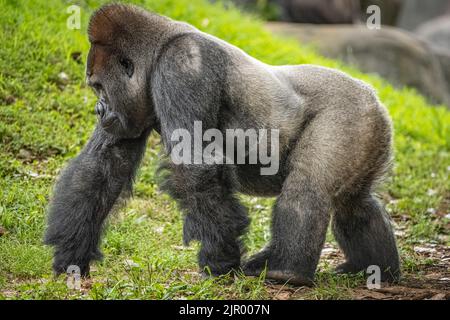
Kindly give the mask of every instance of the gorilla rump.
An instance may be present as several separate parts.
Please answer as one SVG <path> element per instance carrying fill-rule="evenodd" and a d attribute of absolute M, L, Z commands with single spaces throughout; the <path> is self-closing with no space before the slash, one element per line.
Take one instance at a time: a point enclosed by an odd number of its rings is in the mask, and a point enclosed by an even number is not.
<path fill-rule="evenodd" d="M 92 136 L 82 151 L 67 167 L 58 179 L 50 205 L 45 242 L 55 248 L 53 269 L 57 273 L 63 273 L 69 265 L 79 265 L 84 276 L 89 273 L 89 262 L 100 258 L 99 241 L 105 220 L 117 201 L 130 193 L 134 177 L 145 149 L 147 139 L 152 130 L 159 133 L 166 153 L 170 154 L 174 144 L 170 138 L 175 129 L 183 128 L 192 133 L 195 121 L 201 121 L 203 129 L 279 129 L 279 150 L 280 168 L 276 175 L 261 175 L 258 164 L 208 165 L 162 163 L 167 177 L 161 187 L 175 199 L 184 213 L 183 239 L 186 246 L 194 239 L 201 243 L 197 261 L 202 271 L 207 267 L 212 276 L 242 269 L 246 275 L 258 275 L 267 268 L 266 277 L 295 284 L 308 284 L 312 283 L 331 217 L 334 235 L 347 260 L 337 268 L 341 272 L 358 272 L 376 264 L 382 269 L 382 280 L 396 280 L 399 276 L 399 259 L 394 236 L 385 210 L 373 195 L 373 187 L 386 171 L 391 159 L 391 124 L 387 112 L 369 86 L 338 71 L 311 65 L 285 66 L 269 66 L 253 58 L 234 46 L 185 24 L 128 5 L 105 5 L 93 14 L 89 26 L 90 49 L 87 64 L 87 81 L 100 97 L 96 107 L 99 120 Z M 237 193 L 261 196 L 277 196 L 273 211 L 271 240 L 262 251 L 241 262 L 242 245 L 240 238 L 246 232 L 249 222 L 246 209 L 236 197 Z"/>

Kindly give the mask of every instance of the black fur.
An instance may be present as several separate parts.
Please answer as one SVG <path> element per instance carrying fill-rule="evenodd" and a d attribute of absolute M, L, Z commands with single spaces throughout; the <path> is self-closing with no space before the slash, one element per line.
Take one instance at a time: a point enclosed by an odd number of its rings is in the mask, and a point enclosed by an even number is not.
<path fill-rule="evenodd" d="M 347 261 L 339 266 L 338 265 L 337 271 L 345 273 L 353 273 L 364 271 L 368 265 L 378 265 L 382 273 L 382 281 L 391 281 L 398 279 L 400 269 L 394 235 L 392 234 L 389 219 L 386 212 L 377 199 L 367 192 L 364 193 L 346 201 L 337 206 L 338 213 L 333 220 L 332 228 L 335 238 L 347 257 Z"/>

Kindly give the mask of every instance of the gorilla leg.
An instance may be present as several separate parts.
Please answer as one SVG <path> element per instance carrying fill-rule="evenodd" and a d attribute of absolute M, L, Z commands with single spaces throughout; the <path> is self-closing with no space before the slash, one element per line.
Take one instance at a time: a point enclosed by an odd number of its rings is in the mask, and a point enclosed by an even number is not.
<path fill-rule="evenodd" d="M 335 198 L 343 194 L 350 194 L 359 188 L 371 170 L 381 171 L 380 167 L 385 164 L 385 154 L 389 152 L 389 144 L 385 141 L 383 128 L 388 126 L 379 117 L 377 109 L 370 107 L 352 108 L 352 113 L 341 114 L 342 110 L 331 108 L 322 109 L 318 103 L 317 110 L 299 137 L 297 144 L 288 155 L 288 175 L 283 185 L 282 192 L 274 209 L 272 232 L 272 240 L 268 247 L 249 261 L 244 267 L 244 273 L 257 274 L 263 270 L 265 261 L 267 261 L 268 277 L 283 281 L 292 276 L 291 283 L 305 284 L 312 281 L 326 235 L 331 213 L 336 205 Z M 374 120 L 380 121 L 379 127 L 360 121 L 367 118 L 369 113 Z M 335 101 L 323 101 L 324 104 L 335 105 Z M 342 103 L 354 103 L 348 101 Z"/>
<path fill-rule="evenodd" d="M 81 270 L 82 275 L 89 274 L 89 261 L 101 258 L 101 253 L 98 248 L 102 227 L 105 219 L 116 201 L 123 192 L 131 191 L 132 183 L 135 173 L 144 152 L 149 130 L 136 139 L 118 140 L 105 132 L 98 126 L 90 140 L 82 151 L 68 166 L 59 177 L 49 209 L 48 224 L 45 237 L 45 243 L 55 247 L 53 268 L 56 274 L 65 273 L 68 265 L 77 265 Z"/>
<path fill-rule="evenodd" d="M 191 165 L 183 166 L 171 166 L 170 175 L 161 187 L 177 200 L 180 207 L 185 212 L 183 234 L 183 239 L 186 246 L 193 240 L 201 241 L 201 248 L 198 255 L 199 265 L 202 271 L 208 273 L 204 268 L 208 268 L 212 275 L 226 274 L 230 271 L 239 267 L 241 254 L 240 236 L 245 232 L 249 223 L 246 209 L 233 195 L 233 191 L 229 184 L 221 178 L 223 175 L 220 167 L 199 168 L 200 166 Z"/>
<path fill-rule="evenodd" d="M 399 258 L 393 232 L 387 215 L 384 209 L 378 201 L 370 193 L 366 192 L 361 195 L 353 197 L 338 205 L 333 220 L 332 227 L 336 240 L 344 252 L 347 261 L 337 268 L 337 272 L 351 273 L 355 273 L 366 270 L 368 266 L 373 265 L 379 266 L 382 272 L 382 281 L 397 281 L 400 275 Z"/>
<path fill-rule="evenodd" d="M 273 210 L 272 237 L 271 243 L 261 252 L 251 258 L 243 267 L 244 271 L 247 275 L 259 275 L 267 265 L 267 278 L 299 285 L 310 285 L 313 280 L 315 271 L 325 239 L 330 217 L 329 201 L 328 196 L 322 193 L 319 188 L 315 186 L 312 179 L 308 179 L 294 170 L 288 177 L 284 184 L 282 192 L 277 200 Z"/>

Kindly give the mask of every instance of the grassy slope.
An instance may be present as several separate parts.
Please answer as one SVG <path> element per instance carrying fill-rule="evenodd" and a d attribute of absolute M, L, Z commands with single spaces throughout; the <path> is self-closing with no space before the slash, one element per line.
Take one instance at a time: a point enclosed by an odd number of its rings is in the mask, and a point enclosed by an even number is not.
<path fill-rule="evenodd" d="M 67 291 L 63 278 L 54 281 L 50 276 L 51 250 L 41 244 L 46 205 L 55 176 L 66 160 L 76 154 L 87 139 L 95 123 L 93 94 L 84 84 L 84 63 L 88 47 L 85 30 L 89 14 L 104 1 L 77 1 L 82 7 L 82 30 L 67 30 L 66 25 L 66 5 L 64 1 L 38 1 L 0 0 L 0 225 L 7 231 L 0 239 L 0 297 L 35 298 L 81 297 L 86 298 L 268 298 L 272 295 L 259 279 L 240 278 L 230 284 L 227 279 L 201 280 L 196 275 L 195 250 L 181 248 L 181 216 L 172 201 L 157 191 L 153 174 L 157 161 L 157 148 L 149 148 L 137 182 L 135 198 L 111 219 L 108 233 L 102 242 L 106 259 L 94 268 L 92 289 L 81 293 Z M 406 226 L 406 236 L 400 241 L 405 272 L 417 270 L 425 261 L 419 261 L 410 248 L 413 244 L 422 241 L 448 242 L 448 223 L 441 213 L 448 213 L 450 158 L 450 113 L 442 107 L 430 107 L 419 95 L 409 90 L 396 90 L 378 78 L 362 74 L 320 57 L 309 49 L 300 47 L 295 41 L 276 38 L 262 30 L 261 25 L 233 9 L 225 11 L 220 5 L 212 5 L 203 0 L 166 0 L 162 1 L 135 1 L 162 14 L 191 23 L 236 45 L 265 62 L 273 64 L 292 64 L 311 63 L 340 68 L 373 84 L 394 118 L 396 158 L 394 173 L 382 191 L 385 199 L 390 200 L 389 210 L 400 224 Z M 254 199 L 246 197 L 244 201 L 250 206 L 253 220 L 250 234 L 246 240 L 251 252 L 260 247 L 268 240 L 271 199 Z M 333 277 L 325 264 L 319 274 L 319 286 L 308 294 L 313 298 L 345 297 L 348 288 L 362 283 L 359 278 Z M 82 63 L 77 63 L 70 55 L 81 51 Z M 57 77 L 62 71 L 68 75 L 68 82 Z M 158 143 L 156 137 L 149 142 L 153 147 Z M 125 266 L 130 259 L 137 265 Z"/>

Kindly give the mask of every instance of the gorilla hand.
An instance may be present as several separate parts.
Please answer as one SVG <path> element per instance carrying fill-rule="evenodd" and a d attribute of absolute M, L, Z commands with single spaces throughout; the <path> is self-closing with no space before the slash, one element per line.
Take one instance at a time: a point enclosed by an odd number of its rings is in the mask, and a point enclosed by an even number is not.
<path fill-rule="evenodd" d="M 107 132 L 113 135 L 119 135 L 119 133 L 123 131 L 123 127 L 120 122 L 118 113 L 109 110 L 108 105 L 104 97 L 100 97 L 100 98 L 97 102 L 95 107 L 95 111 L 98 116 L 99 122 L 103 129 Z"/>

